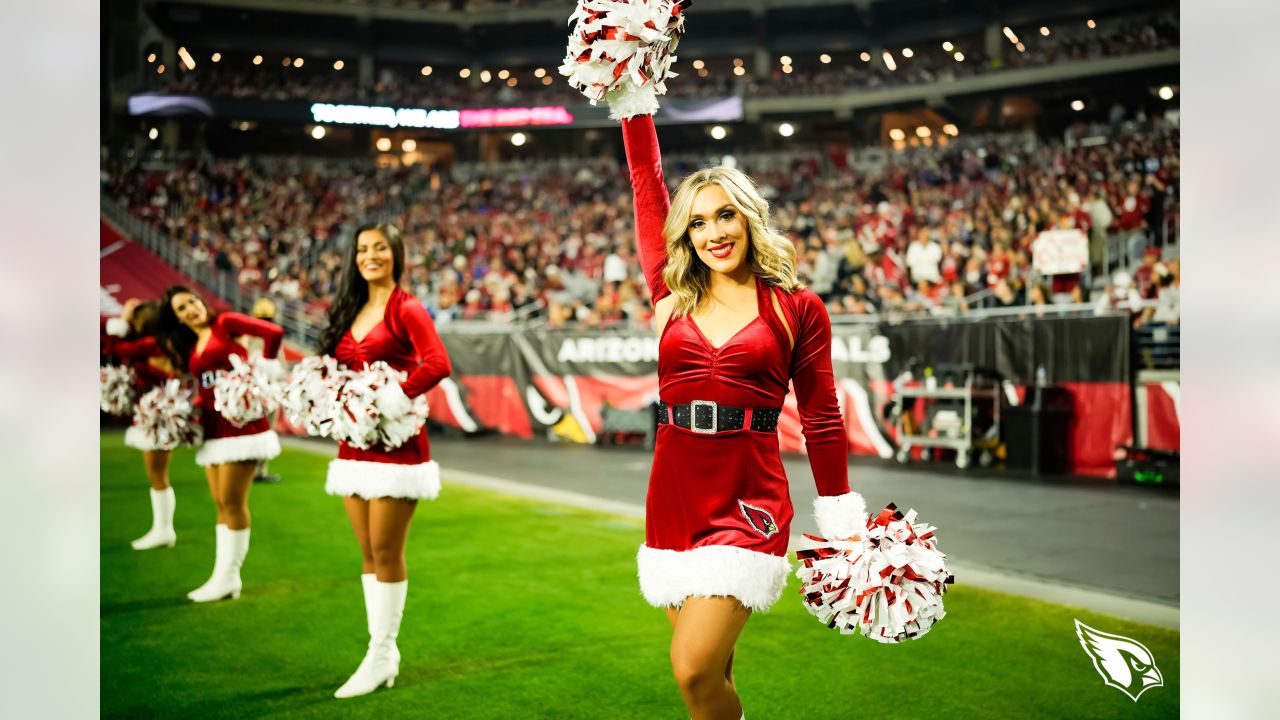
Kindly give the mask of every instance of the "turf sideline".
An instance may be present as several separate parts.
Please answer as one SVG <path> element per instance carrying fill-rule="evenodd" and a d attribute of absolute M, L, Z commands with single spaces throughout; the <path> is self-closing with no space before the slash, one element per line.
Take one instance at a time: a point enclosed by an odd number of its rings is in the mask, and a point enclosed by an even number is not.
<path fill-rule="evenodd" d="M 1074 607 L 1079 607 L 1133 621 L 1174 630 L 1180 630 L 1180 609 L 1176 607 L 1122 595 L 1100 591 L 1009 572 L 951 559 L 949 564 L 959 581 L 967 585 Z M 441 468 L 444 481 L 519 497 L 642 520 L 646 514 L 643 506 L 606 499 L 590 495 L 461 470 Z M 301 438 L 281 437 L 282 444 L 290 448 L 324 455 L 336 455 L 336 447 Z M 792 534 L 789 546 L 795 547 L 800 536 Z"/>

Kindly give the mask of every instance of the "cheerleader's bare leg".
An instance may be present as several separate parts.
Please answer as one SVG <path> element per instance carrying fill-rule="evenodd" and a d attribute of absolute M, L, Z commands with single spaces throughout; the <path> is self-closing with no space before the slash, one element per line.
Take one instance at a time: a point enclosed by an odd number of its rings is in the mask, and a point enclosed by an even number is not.
<path fill-rule="evenodd" d="M 248 552 L 250 535 L 248 504 L 248 494 L 256 468 L 256 460 L 213 465 L 205 468 L 212 495 L 218 510 L 214 568 L 208 582 L 187 594 L 195 603 L 239 598 L 242 587 L 240 571 Z"/>
<path fill-rule="evenodd" d="M 729 680 L 730 662 L 736 642 L 751 613 L 736 598 L 728 597 L 691 598 L 685 601 L 675 620 L 671 649 L 672 669 L 682 696 L 693 720 L 739 720 L 744 714 L 733 683 Z"/>
<path fill-rule="evenodd" d="M 369 526 L 370 502 L 357 496 L 347 496 L 343 498 L 343 503 L 361 551 L 362 565 L 362 576 L 367 575 L 371 578 L 375 576 L 375 570 Z"/>
<path fill-rule="evenodd" d="M 725 666 L 725 678 L 731 686 L 734 684 L 732 672 L 734 656 L 737 647 L 729 653 L 729 657 Z M 674 631 L 674 629 L 678 621 L 680 610 L 679 608 L 666 608 L 667 617 Z"/>
<path fill-rule="evenodd" d="M 367 653 L 354 674 L 335 693 L 336 698 L 348 698 L 368 694 L 380 686 L 392 687 L 398 674 L 400 655 L 396 643 L 407 596 L 407 571 L 404 557 L 408 531 L 417 501 L 389 498 L 375 498 L 367 502 L 355 497 L 345 497 L 344 502 L 361 546 L 365 573 L 362 577 L 370 638 Z"/>
<path fill-rule="evenodd" d="M 144 535 L 130 543 L 135 550 L 143 550 L 166 546 L 171 547 L 176 543 L 176 535 L 173 525 L 173 520 L 176 503 L 174 492 L 169 483 L 168 472 L 171 450 L 142 450 L 142 456 L 147 477 L 151 487 L 150 494 L 153 517 L 151 529 Z"/>

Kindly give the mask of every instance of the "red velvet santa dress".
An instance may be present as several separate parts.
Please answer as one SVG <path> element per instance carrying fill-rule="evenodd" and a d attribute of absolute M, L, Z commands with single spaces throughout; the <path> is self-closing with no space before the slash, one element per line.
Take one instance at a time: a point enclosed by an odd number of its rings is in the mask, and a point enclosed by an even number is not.
<path fill-rule="evenodd" d="M 204 442 L 196 454 L 197 465 L 205 466 L 242 461 L 268 460 L 280 455 L 280 441 L 265 417 L 238 427 L 215 410 L 214 383 L 218 372 L 232 370 L 231 355 L 247 358 L 249 352 L 234 339 L 247 334 L 264 340 L 264 358 L 276 358 L 283 339 L 283 330 L 276 324 L 238 313 L 226 312 L 216 316 L 211 326 L 212 334 L 204 348 L 193 347 L 187 369 L 198 381 Z"/>
<path fill-rule="evenodd" d="M 793 512 L 774 422 L 761 423 L 767 430 L 752 429 L 756 416 L 770 417 L 781 409 L 790 382 L 794 382 L 808 455 L 819 493 L 818 512 L 843 514 L 862 498 L 848 490 L 846 430 L 838 408 L 831 363 L 831 328 L 823 303 L 807 288 L 788 293 L 757 278 L 758 317 L 721 346 L 713 347 L 690 316 L 670 318 L 659 339 L 658 370 L 661 400 L 668 406 L 697 404 L 691 428 L 679 427 L 671 416 L 660 419 L 646 505 L 646 540 L 637 553 L 642 595 L 655 607 L 680 607 L 687 597 L 733 596 L 751 610 L 766 610 L 780 597 L 789 569 L 786 553 Z M 663 179 L 657 138 L 650 115 L 622 121 L 633 190 L 639 257 L 655 303 L 670 293 L 661 276 L 667 261 L 662 230 L 671 203 Z M 710 401 L 721 407 L 751 409 L 738 430 L 706 432 L 712 426 Z M 784 327 L 773 304 L 776 298 L 787 323 Z M 793 348 L 787 330 L 796 337 Z"/>
<path fill-rule="evenodd" d="M 387 304 L 382 321 L 358 341 L 348 328 L 333 353 L 338 362 L 354 370 L 363 370 L 368 364 L 381 360 L 397 370 L 409 373 L 401 388 L 410 399 L 430 390 L 451 373 L 451 366 L 444 346 L 425 307 L 413 296 L 397 286 Z M 426 427 L 398 448 L 388 450 L 378 445 L 363 451 L 340 442 L 338 458 L 330 463 L 325 491 L 332 495 L 361 497 L 365 499 L 388 497 L 407 499 L 435 499 L 440 491 L 439 465 L 431 459 Z"/>
<path fill-rule="evenodd" d="M 141 431 L 137 418 L 138 409 L 137 400 L 149 391 L 176 376 L 152 364 L 152 358 L 165 358 L 166 354 L 153 337 L 135 335 L 127 322 L 121 318 L 108 318 L 102 323 L 101 354 L 134 370 L 136 381 L 134 387 L 135 395 L 134 423 L 125 431 L 124 445 L 140 450 L 151 451 L 173 448 L 162 447 L 154 440 Z"/>

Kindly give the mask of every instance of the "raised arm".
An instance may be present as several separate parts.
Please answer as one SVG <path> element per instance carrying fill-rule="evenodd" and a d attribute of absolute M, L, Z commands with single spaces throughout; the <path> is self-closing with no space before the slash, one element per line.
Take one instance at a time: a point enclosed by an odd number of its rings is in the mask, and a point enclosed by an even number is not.
<path fill-rule="evenodd" d="M 415 297 L 405 299 L 397 305 L 395 321 L 403 328 L 404 333 L 401 337 L 407 335 L 418 357 L 419 366 L 412 371 L 401 386 L 407 396 L 412 398 L 427 392 L 452 373 L 451 365 L 445 348 L 435 329 L 433 321 L 424 306 Z"/>
<path fill-rule="evenodd" d="M 622 121 L 623 136 L 633 192 L 637 252 L 654 304 L 670 293 L 662 277 L 667 260 L 663 230 L 670 205 L 670 200 L 664 180 L 659 146 L 651 115 L 641 115 Z"/>
<path fill-rule="evenodd" d="M 227 312 L 219 315 L 217 321 L 224 330 L 234 338 L 244 335 L 248 335 L 260 338 L 264 341 L 264 358 L 275 358 L 280 349 L 284 333 L 283 329 L 277 324 L 239 313 Z"/>

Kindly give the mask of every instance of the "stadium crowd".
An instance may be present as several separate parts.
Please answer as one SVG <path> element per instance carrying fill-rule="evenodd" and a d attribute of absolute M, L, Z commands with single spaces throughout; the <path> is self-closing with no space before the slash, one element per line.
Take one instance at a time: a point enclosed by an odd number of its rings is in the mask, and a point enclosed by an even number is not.
<path fill-rule="evenodd" d="M 1020 39 L 1022 50 L 1010 42 L 1002 43 L 1003 57 L 987 58 L 981 53 L 981 36 L 957 38 L 948 51 L 939 42 L 913 49 L 909 59 L 898 49 L 895 70 L 870 53 L 851 54 L 827 65 L 812 57 L 791 66 L 774 65 L 766 79 L 733 75 L 727 60 L 709 62 L 704 69 L 687 66 L 667 85 L 670 97 L 711 98 L 743 93 L 749 97 L 788 95 L 822 95 L 923 83 L 942 82 L 1008 69 L 1117 56 L 1177 47 L 1180 35 L 1176 10 L 1159 14 L 1103 18 L 1093 30 L 1081 23 L 1061 26 L 1047 37 L 1028 29 Z M 471 107 L 533 103 L 571 104 L 583 102 L 580 94 L 558 80 L 556 66 L 507 68 L 477 71 L 466 79 L 459 77 L 460 68 L 433 68 L 388 64 L 378 67 L 372 84 L 361 84 L 352 62 L 333 70 L 334 61 L 315 59 L 296 68 L 293 57 L 249 66 L 245 57 L 218 63 L 201 63 L 191 72 L 180 66 L 174 72 L 145 74 L 145 90 L 242 99 L 364 103 L 408 107 Z"/>
<path fill-rule="evenodd" d="M 612 159 L 430 167 L 419 164 L 382 169 L 366 162 L 258 158 L 236 160 L 188 159 L 165 171 L 107 163 L 102 191 L 191 251 L 195 260 L 236 281 L 246 291 L 319 316 L 335 288 L 343 243 L 364 219 L 388 219 L 403 227 L 408 261 L 407 282 L 439 319 L 538 318 L 554 325 L 576 322 L 588 325 L 648 322 L 650 309 L 633 247 L 631 195 L 625 170 Z M 800 273 L 836 316 L 895 313 L 900 311 L 963 312 L 974 305 L 1003 307 L 1073 301 L 1105 303 L 1176 295 L 1177 265 L 1161 262 L 1159 244 L 1173 242 L 1179 209 L 1179 134 L 1158 119 L 1142 131 L 1123 134 L 1108 144 L 1072 148 L 1023 136 L 972 138 L 893 152 L 881 166 L 866 167 L 863 150 L 833 156 L 810 152 L 744 157 L 738 162 L 773 203 L 776 226 L 797 243 Z M 1039 277 L 1032 267 L 1032 243 L 1043 229 L 1075 227 L 1089 236 L 1091 265 L 1099 272 L 1106 237 L 1119 235 L 1136 268 L 1093 298 L 1082 276 Z M 672 185 L 686 173 L 719 158 L 669 157 L 667 173 Z"/>

